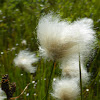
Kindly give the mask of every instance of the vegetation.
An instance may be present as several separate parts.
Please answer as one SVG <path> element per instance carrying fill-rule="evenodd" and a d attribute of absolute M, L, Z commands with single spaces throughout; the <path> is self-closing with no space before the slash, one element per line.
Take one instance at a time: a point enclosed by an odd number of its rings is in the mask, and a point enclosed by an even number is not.
<path fill-rule="evenodd" d="M 52 11 L 59 15 L 65 20 L 73 21 L 79 18 L 83 18 L 85 17 L 92 18 L 94 22 L 94 29 L 96 32 L 98 46 L 95 50 L 95 53 L 93 58 L 87 61 L 86 65 L 87 69 L 91 74 L 91 78 L 89 82 L 85 88 L 83 88 L 83 100 L 99 100 L 100 98 L 100 47 L 100 8 L 100 4 L 99 0 L 49 0 L 0 0 L 0 81 L 2 77 L 2 75 L 8 74 L 9 76 L 9 80 L 12 82 L 16 82 L 16 91 L 14 95 L 14 96 L 18 96 L 24 89 L 26 85 L 32 81 L 32 85 L 31 83 L 28 88 L 24 93 L 18 100 L 43 100 L 46 95 L 50 74 L 53 63 L 53 61 L 45 61 L 42 57 L 39 62 L 35 64 L 38 68 L 35 74 L 30 74 L 19 68 L 14 66 L 13 61 L 15 57 L 20 50 L 28 49 L 33 52 L 37 52 L 36 53 L 38 57 L 38 45 L 36 32 L 36 28 L 39 19 L 42 14 L 46 14 Z M 56 61 L 56 66 L 54 69 L 53 76 L 52 74 L 51 80 L 61 74 L 61 71 L 57 62 Z M 21 42 L 25 39 L 27 41 L 27 45 L 23 45 Z M 48 100 L 54 100 L 50 94 L 47 96 L 49 96 Z M 50 83 L 49 93 L 52 91 L 52 87 Z M 86 90 L 88 89 L 89 91 Z"/>

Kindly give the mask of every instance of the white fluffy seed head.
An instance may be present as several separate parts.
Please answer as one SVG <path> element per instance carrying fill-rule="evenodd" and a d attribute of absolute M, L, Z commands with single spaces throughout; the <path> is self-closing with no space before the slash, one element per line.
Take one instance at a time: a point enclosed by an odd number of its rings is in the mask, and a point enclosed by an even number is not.
<path fill-rule="evenodd" d="M 34 73 L 36 70 L 36 68 L 31 65 L 39 60 L 38 59 L 35 55 L 35 54 L 32 53 L 28 51 L 24 50 L 23 50 L 21 51 L 20 51 L 18 55 L 17 54 L 17 58 L 16 56 L 14 60 L 15 65 L 22 68 L 31 73 Z"/>
<path fill-rule="evenodd" d="M 4 91 L 0 88 L 0 100 L 5 100 L 7 97 Z"/>
<path fill-rule="evenodd" d="M 40 52 L 44 53 L 42 55 L 46 56 L 46 57 L 54 60 L 55 59 L 60 59 L 70 54 L 70 50 L 68 49 L 71 49 L 74 45 L 75 47 L 76 43 L 74 40 L 74 42 L 70 40 L 71 41 L 68 41 L 69 37 L 67 37 L 66 27 L 67 28 L 69 28 L 69 24 L 63 21 L 59 21 L 61 20 L 57 17 L 59 16 L 55 17 L 53 15 L 49 14 L 44 16 L 39 20 L 39 22 L 37 28 L 37 37 L 40 43 L 41 47 Z"/>
<path fill-rule="evenodd" d="M 85 18 L 78 20 L 74 22 L 71 24 L 72 26 L 73 33 L 78 35 L 77 40 L 78 45 L 79 47 L 79 51 L 83 58 L 84 57 L 88 57 L 90 53 L 91 50 L 95 48 L 94 47 L 96 44 L 96 40 L 95 31 L 93 29 L 93 20 L 88 18 Z"/>
<path fill-rule="evenodd" d="M 79 72 L 80 74 L 79 69 L 79 60 L 78 56 L 75 55 L 74 57 L 70 58 L 67 60 L 62 62 L 61 67 L 62 71 L 62 75 L 68 77 L 73 78 L 77 78 L 79 80 L 80 75 Z M 83 65 L 83 61 L 81 59 L 81 67 L 82 81 L 84 86 L 88 81 L 89 79 L 89 77 L 90 76 L 86 69 Z"/>
<path fill-rule="evenodd" d="M 55 98 L 62 100 L 75 100 L 79 94 L 80 90 L 79 85 L 78 87 L 77 80 L 75 79 L 60 79 L 62 80 L 57 79 L 57 80 L 53 82 L 53 91 L 52 96 Z"/>
<path fill-rule="evenodd" d="M 25 39 L 21 41 L 22 46 L 23 45 L 27 45 L 27 41 Z"/>
<path fill-rule="evenodd" d="M 41 46 L 39 49 L 40 49 L 40 53 L 42 53 L 41 55 L 54 60 L 55 59 L 61 59 L 69 56 L 75 54 L 81 53 L 85 58 L 90 52 L 92 48 L 93 50 L 93 44 L 95 40 L 95 31 L 93 29 L 93 23 L 92 19 L 84 18 L 76 21 L 72 23 L 67 22 L 63 21 L 62 22 L 58 16 L 54 16 L 51 14 L 47 14 L 49 15 L 42 16 L 39 21 L 37 28 L 37 37 Z"/>

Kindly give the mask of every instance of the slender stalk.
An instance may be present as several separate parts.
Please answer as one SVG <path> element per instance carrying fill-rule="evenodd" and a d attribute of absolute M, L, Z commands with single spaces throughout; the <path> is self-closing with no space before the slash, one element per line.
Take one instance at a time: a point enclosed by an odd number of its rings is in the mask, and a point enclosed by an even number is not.
<path fill-rule="evenodd" d="M 30 84 L 33 80 L 33 74 L 31 72 L 30 79 Z"/>
<path fill-rule="evenodd" d="M 83 99 L 82 94 L 82 78 L 81 67 L 80 54 L 79 52 L 79 69 L 80 79 L 80 83 L 81 95 L 81 100 Z"/>
<path fill-rule="evenodd" d="M 47 100 L 48 96 L 49 89 L 50 83 L 52 76 L 53 71 L 55 63 L 55 62 L 54 60 L 53 64 L 50 75 L 49 80 L 49 81 L 46 94 L 45 100 Z"/>
<path fill-rule="evenodd" d="M 27 85 L 24 89 L 19 96 L 10 98 L 10 100 L 16 99 L 20 97 L 22 94 L 23 96 L 23 94 L 30 84 L 31 83 L 27 84 Z"/>

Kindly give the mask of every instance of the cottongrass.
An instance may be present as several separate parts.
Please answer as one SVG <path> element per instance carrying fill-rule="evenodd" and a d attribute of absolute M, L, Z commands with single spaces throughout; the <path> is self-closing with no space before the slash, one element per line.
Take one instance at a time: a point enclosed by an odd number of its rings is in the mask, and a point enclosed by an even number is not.
<path fill-rule="evenodd" d="M 49 58 L 53 60 L 57 60 L 62 59 L 63 61 L 63 58 L 66 59 L 66 57 L 70 57 L 70 55 L 76 54 L 80 53 L 82 56 L 87 57 L 92 49 L 93 49 L 93 45 L 95 41 L 95 31 L 93 29 L 93 23 L 92 19 L 86 18 L 81 19 L 73 22 L 74 23 L 71 23 L 67 21 L 61 21 L 60 17 L 49 13 L 49 14 L 42 16 L 39 21 L 37 28 L 37 37 L 40 44 L 39 50 L 41 55 L 47 58 Z"/>
<path fill-rule="evenodd" d="M 21 41 L 22 46 L 23 45 L 27 45 L 27 41 L 25 39 Z"/>
<path fill-rule="evenodd" d="M 77 80 L 75 78 L 71 79 L 66 78 L 68 79 L 66 79 L 62 78 L 64 79 L 59 80 L 61 79 L 55 79 L 57 80 L 53 82 L 53 91 L 52 96 L 55 98 L 62 100 L 75 100 L 78 96 L 80 92 L 80 89 L 77 83 Z"/>
<path fill-rule="evenodd" d="M 62 70 L 62 76 L 66 77 L 66 79 L 60 79 L 62 80 L 57 79 L 54 83 L 53 81 L 53 91 L 52 95 L 56 98 L 63 100 L 72 100 L 76 99 L 80 91 L 79 84 L 79 79 L 80 81 L 81 87 L 82 87 L 81 78 L 83 83 L 87 83 L 89 79 L 89 75 L 86 70 L 84 66 L 83 67 L 85 59 L 89 57 L 90 53 L 94 50 L 94 47 L 96 43 L 95 41 L 96 39 L 95 35 L 95 31 L 93 29 L 93 20 L 88 18 L 86 18 L 80 19 L 71 23 L 72 22 L 65 21 L 61 21 L 60 17 L 52 14 L 53 13 L 49 13 L 49 14 L 42 16 L 39 21 L 37 28 L 37 38 L 39 42 L 40 45 L 39 48 L 40 55 L 46 58 L 48 58 L 55 61 L 58 60 L 60 61 Z M 79 72 L 79 57 L 80 55 L 81 67 L 81 74 Z M 81 89 L 81 95 L 82 93 L 82 88 Z M 79 76 L 81 76 L 82 73 L 82 77 Z"/>
<path fill-rule="evenodd" d="M 5 100 L 7 98 L 5 93 L 0 87 L 0 100 Z"/>
<path fill-rule="evenodd" d="M 27 71 L 31 73 L 34 73 L 36 71 L 36 67 L 33 67 L 32 64 L 38 61 L 38 59 L 35 54 L 30 52 L 26 50 L 21 50 L 23 51 L 20 51 L 18 55 L 15 57 L 14 61 L 15 65 L 26 70 Z"/>
<path fill-rule="evenodd" d="M 71 24 L 74 35 L 73 33 L 74 36 L 76 34 L 78 36 L 76 40 L 78 44 L 78 52 L 76 53 L 80 53 L 81 59 L 82 60 L 86 59 L 86 56 L 88 58 L 92 50 L 92 54 L 93 53 L 95 52 L 93 50 L 96 45 L 96 40 L 95 31 L 93 29 L 93 20 L 88 18 L 85 18 L 75 21 Z"/>
<path fill-rule="evenodd" d="M 80 75 L 79 74 L 79 62 L 78 57 L 74 57 L 72 58 L 62 62 L 61 66 L 62 72 L 62 76 L 65 76 L 71 78 L 77 78 L 79 80 Z M 81 71 L 82 77 L 82 81 L 84 84 L 82 85 L 85 85 L 89 80 L 90 73 L 88 73 L 84 65 L 83 66 L 83 62 L 81 62 Z"/>
<path fill-rule="evenodd" d="M 39 49 L 42 54 L 41 55 L 47 58 L 49 58 L 53 60 L 56 60 L 61 59 L 66 56 L 70 54 L 71 53 L 69 49 L 76 45 L 76 42 L 66 40 L 68 39 L 67 37 L 66 28 L 69 27 L 69 24 L 65 23 L 67 22 L 62 21 L 61 22 L 59 17 L 53 17 L 53 15 L 51 14 L 47 14 L 49 15 L 46 15 L 40 18 L 37 28 L 37 37 L 40 44 L 40 45 Z"/>

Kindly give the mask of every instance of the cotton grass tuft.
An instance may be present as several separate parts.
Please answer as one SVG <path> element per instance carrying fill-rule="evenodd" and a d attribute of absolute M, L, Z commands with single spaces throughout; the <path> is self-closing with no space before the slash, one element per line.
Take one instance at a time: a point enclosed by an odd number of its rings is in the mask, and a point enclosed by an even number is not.
<path fill-rule="evenodd" d="M 27 41 L 25 39 L 21 41 L 22 46 L 23 45 L 27 45 Z"/>
<path fill-rule="evenodd" d="M 69 61 L 63 62 L 61 65 L 62 72 L 62 76 L 65 76 L 69 78 L 77 78 L 79 81 L 79 75 L 80 77 L 79 72 L 79 63 L 78 58 L 76 59 L 69 59 Z M 90 74 L 89 74 L 83 64 L 82 62 L 81 64 L 81 71 L 82 77 L 82 81 L 84 84 L 82 85 L 84 85 L 88 82 Z"/>
<path fill-rule="evenodd" d="M 78 44 L 78 50 L 79 48 L 78 52 L 81 54 L 81 58 L 84 59 L 86 57 L 88 57 L 91 52 L 91 50 L 93 50 L 96 45 L 96 40 L 95 31 L 93 29 L 93 20 L 88 18 L 85 18 L 75 21 L 71 24 L 73 33 L 75 33 L 72 35 L 77 35 L 77 39 L 76 40 Z"/>
<path fill-rule="evenodd" d="M 52 13 L 45 15 L 40 18 L 37 28 L 37 37 L 40 44 L 39 50 L 42 56 L 49 58 L 53 60 L 63 60 L 63 57 L 65 60 L 67 56 L 68 57 L 74 54 L 79 54 L 79 52 L 82 56 L 87 57 L 92 49 L 93 49 L 93 45 L 95 41 L 95 31 L 93 29 L 93 23 L 92 19 L 86 18 L 81 19 L 73 22 L 74 23 L 70 23 L 67 21 L 61 21 L 60 17 L 55 15 L 51 14 Z"/>
<path fill-rule="evenodd" d="M 93 20 L 88 18 L 86 18 L 80 19 L 71 23 L 72 22 L 65 21 L 61 21 L 60 17 L 57 14 L 57 16 L 50 13 L 49 14 L 42 16 L 39 21 L 37 28 L 37 38 L 39 42 L 40 45 L 39 48 L 40 55 L 46 58 L 48 58 L 54 60 L 59 60 L 61 64 L 62 74 L 62 76 L 66 77 L 66 79 L 60 79 L 62 80 L 57 79 L 54 83 L 53 81 L 53 92 L 52 94 L 55 98 L 63 100 L 75 100 L 75 97 L 76 99 L 78 95 L 80 90 L 78 85 L 79 85 L 80 74 L 79 73 L 79 57 L 80 55 L 81 69 L 82 77 L 82 81 L 83 83 L 87 83 L 89 79 L 89 75 L 86 70 L 84 66 L 83 67 L 85 59 L 88 58 L 91 52 L 92 50 L 93 52 L 96 42 L 95 32 L 93 29 Z"/>
<path fill-rule="evenodd" d="M 14 61 L 15 65 L 26 70 L 27 71 L 31 73 L 34 73 L 36 71 L 36 67 L 33 67 L 32 64 L 38 61 L 38 59 L 35 54 L 25 50 L 21 50 L 23 51 L 20 51 L 18 55 L 15 57 Z"/>
<path fill-rule="evenodd" d="M 63 21 L 60 21 L 60 18 L 58 16 L 54 16 L 50 14 L 49 14 L 47 15 L 46 15 L 40 18 L 37 28 L 37 37 L 41 46 L 40 48 L 40 52 L 43 53 L 42 56 L 46 56 L 44 57 L 49 58 L 53 60 L 58 60 L 63 58 L 71 53 L 69 49 L 76 45 L 76 44 L 75 40 L 74 42 L 70 40 L 71 41 L 68 41 L 66 29 L 67 28 L 69 27 L 69 24 Z"/>
<path fill-rule="evenodd" d="M 62 80 L 57 79 L 54 83 L 53 81 L 53 91 L 52 96 L 55 98 L 62 100 L 75 100 L 79 94 L 80 90 L 78 84 L 77 85 L 77 80 L 75 79 L 60 79 Z"/>
<path fill-rule="evenodd" d="M 0 88 L 0 100 L 4 100 L 8 98 L 7 97 L 4 91 Z"/>

